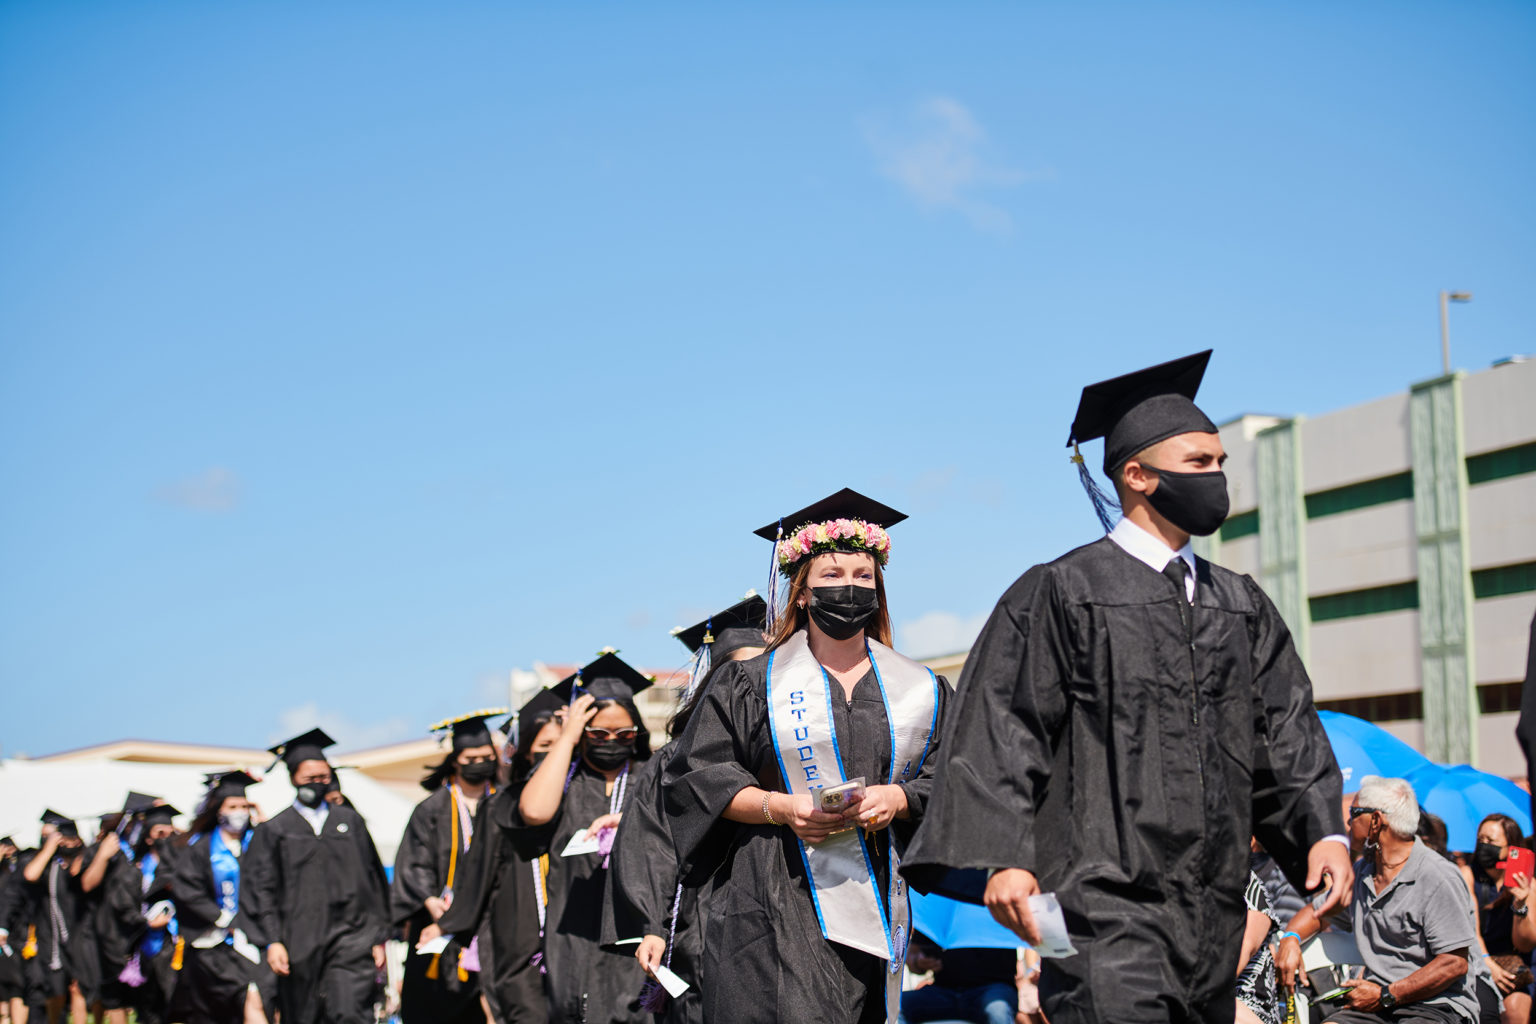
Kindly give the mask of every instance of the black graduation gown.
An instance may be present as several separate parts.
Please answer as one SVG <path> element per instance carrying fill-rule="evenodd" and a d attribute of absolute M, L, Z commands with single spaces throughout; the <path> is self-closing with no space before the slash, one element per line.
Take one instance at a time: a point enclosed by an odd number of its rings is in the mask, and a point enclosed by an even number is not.
<path fill-rule="evenodd" d="M 460 879 L 456 880 L 452 905 L 438 922 L 445 934 L 479 936 L 480 987 L 498 1024 L 534 1024 L 548 1020 L 548 999 L 539 955 L 541 948 L 533 861 L 520 856 L 493 821 L 493 804 L 517 800 L 520 790 L 509 786 L 482 801 L 476 812 L 475 833 Z"/>
<path fill-rule="evenodd" d="M 634 794 L 616 835 L 608 873 L 603 945 L 632 956 L 634 945 L 616 946 L 616 942 L 652 935 L 668 938 L 673 929 L 671 921 L 674 899 L 678 902 L 677 920 L 670 944 L 670 968 L 692 986 L 678 998 L 667 998 L 664 1010 L 654 1016 L 665 1024 L 699 1024 L 703 1021 L 702 980 L 699 973 L 703 936 L 699 913 L 699 887 L 703 878 L 688 878 L 681 872 L 661 789 L 662 774 L 677 746 L 670 744 L 656 753 L 629 782 Z M 685 882 L 679 899 L 677 886 Z"/>
<path fill-rule="evenodd" d="M 496 802 L 492 820 L 507 832 L 506 838 L 527 858 L 549 853 L 548 892 L 544 946 L 550 1024 L 642 1024 L 649 1016 L 640 1009 L 640 993 L 647 979 L 632 956 L 611 954 L 601 948 L 605 877 L 604 858 L 596 853 L 567 857 L 559 856 L 570 840 L 611 808 L 604 777 L 581 761 L 553 820 L 544 826 L 526 826 L 514 799 Z M 627 785 L 621 814 L 632 803 L 634 790 Z M 631 762 L 632 773 L 644 766 L 642 762 Z"/>
<path fill-rule="evenodd" d="M 1028 572 L 1003 595 L 967 660 L 931 807 L 903 869 L 917 889 L 943 886 L 945 868 L 1024 868 L 1035 872 L 1043 891 L 1058 893 L 1078 956 L 1045 961 L 1041 984 L 1043 1008 L 1053 1024 L 1092 1021 L 1231 1020 L 1252 834 L 1296 882 L 1304 878 L 1307 850 L 1328 834 L 1342 833 L 1340 775 L 1313 705 L 1310 682 L 1278 613 L 1254 580 L 1198 560 L 1196 604 L 1191 608 L 1171 580 L 1104 538 Z"/>
<path fill-rule="evenodd" d="M 94 925 L 101 983 L 99 993 L 105 1009 L 123 1009 L 127 1004 L 126 986 L 118 979 L 134 950 L 136 941 L 144 929 L 141 905 L 142 876 L 126 850 L 119 849 L 109 862 L 98 890 Z"/>
<path fill-rule="evenodd" d="M 142 916 L 144 910 L 171 898 L 174 866 L 178 845 L 163 839 L 151 852 L 156 859 L 153 873 L 146 883 L 142 867 L 150 853 L 143 854 L 135 864 L 133 884 L 137 886 L 140 919 L 135 928 L 130 955 L 136 951 L 139 955 L 139 969 L 145 980 L 140 986 L 127 990 L 125 997 L 141 1024 L 159 1024 L 166 1019 L 166 1012 L 178 982 L 177 958 L 176 954 L 178 937 L 166 929 L 158 952 L 151 955 L 142 947 L 150 932 Z"/>
<path fill-rule="evenodd" d="M 440 898 L 451 884 L 456 902 L 463 869 L 474 843 L 466 850 L 451 796 L 451 788 L 445 784 L 414 808 L 397 852 L 390 894 L 390 912 L 394 925 L 406 928 L 408 956 L 405 964 L 401 998 L 401 1016 L 405 1024 L 483 1024 L 477 973 L 471 973 L 461 982 L 457 967 L 460 956 L 474 936 L 455 937 L 438 957 L 416 954 L 415 946 L 423 929 L 433 922 L 424 905 L 427 898 Z"/>
<path fill-rule="evenodd" d="M 387 886 L 378 855 L 363 818 L 349 806 L 331 806 L 320 836 L 315 834 L 308 821 L 291 806 L 257 827 L 242 864 L 239 904 L 249 926 L 247 936 L 261 949 L 276 941 L 285 945 L 290 961 L 290 975 L 278 979 L 279 1005 L 284 1024 L 314 1024 L 319 1021 L 352 1024 L 371 1015 L 377 977 L 370 950 L 388 937 Z"/>
<path fill-rule="evenodd" d="M 0 862 L 0 930 L 8 931 L 9 937 L 4 948 L 0 948 L 0 1000 L 23 997 L 23 986 L 21 950 L 25 937 L 25 928 L 20 926 L 24 880 L 20 877 L 19 858 L 17 854 Z"/>
<path fill-rule="evenodd" d="M 212 843 L 222 841 L 215 832 L 197 836 L 177 853 L 172 872 L 173 895 L 180 932 L 185 941 L 182 967 L 171 1002 L 169 1018 L 179 1024 L 238 1024 L 243 1018 L 249 984 L 256 983 L 270 1020 L 276 1002 L 276 979 L 262 956 L 254 964 L 228 943 L 199 949 L 194 942 L 216 929 L 223 910 L 212 867 Z M 249 933 L 249 920 L 239 905 L 237 893 L 236 913 L 226 928 Z"/>
<path fill-rule="evenodd" d="M 703 1019 L 713 1022 L 825 1022 L 884 1021 L 886 960 L 826 940 L 821 934 L 797 838 L 787 826 L 740 825 L 720 818 L 733 796 L 748 785 L 786 792 L 772 744 L 766 699 L 767 656 L 722 666 L 712 677 L 663 775 L 662 786 L 678 860 L 705 869 L 708 848 L 723 837 L 727 849 L 698 893 L 704 932 L 700 970 Z M 874 671 L 859 679 L 851 701 L 832 700 L 832 719 L 845 774 L 874 784 L 889 777 L 892 754 L 890 726 Z M 906 843 L 925 813 L 939 744 L 937 735 L 921 768 L 904 787 L 911 816 L 876 834 L 869 847 L 882 893 L 888 884 L 889 842 Z M 945 719 L 950 686 L 940 679 L 938 715 Z"/>
<path fill-rule="evenodd" d="M 1526 673 L 1522 689 L 1521 711 L 1517 727 L 1517 736 L 1525 753 L 1529 777 L 1536 777 L 1536 616 L 1531 624 Z M 1536 820 L 1536 791 L 1531 797 L 1532 820 Z"/>
<path fill-rule="evenodd" d="M 40 1007 L 49 999 L 67 995 L 69 984 L 80 972 L 74 960 L 81 947 L 76 940 L 81 928 L 81 895 L 78 876 L 71 873 L 70 862 L 55 856 L 37 882 L 30 883 L 21 878 L 20 935 L 23 950 L 30 934 L 35 942 L 35 956 L 23 960 L 22 968 L 24 992 L 23 997 L 30 1006 Z M 32 851 L 21 858 L 20 866 L 23 870 L 41 851 Z M 51 907 L 49 894 L 50 878 L 54 887 L 56 907 Z M 94 974 L 95 964 L 90 964 L 88 975 Z"/>

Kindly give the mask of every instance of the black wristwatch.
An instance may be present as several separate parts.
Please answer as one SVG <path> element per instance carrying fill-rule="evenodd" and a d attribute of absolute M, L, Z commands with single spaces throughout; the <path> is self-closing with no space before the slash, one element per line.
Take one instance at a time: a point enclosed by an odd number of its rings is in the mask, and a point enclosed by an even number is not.
<path fill-rule="evenodd" d="M 1379 1001 L 1382 1010 L 1390 1012 L 1396 1009 L 1399 1004 L 1397 999 L 1390 991 L 1389 986 L 1383 985 L 1380 990 Z"/>

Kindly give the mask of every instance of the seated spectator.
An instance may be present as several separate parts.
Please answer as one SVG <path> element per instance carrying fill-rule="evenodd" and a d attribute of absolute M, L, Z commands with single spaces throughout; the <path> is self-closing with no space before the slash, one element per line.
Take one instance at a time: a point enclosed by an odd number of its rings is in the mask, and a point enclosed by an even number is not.
<path fill-rule="evenodd" d="M 901 993 L 901 1024 L 920 1024 L 931 1021 L 965 1021 L 977 1024 L 1014 1024 L 1019 1007 L 1019 992 L 1016 981 L 1018 956 L 1014 949 L 970 948 L 940 949 L 925 935 L 914 931 L 907 959 L 908 968 L 919 973 L 933 972 L 933 982 L 921 988 Z"/>
<path fill-rule="evenodd" d="M 1502 814 L 1491 814 L 1480 823 L 1470 865 L 1464 872 L 1477 907 L 1480 945 L 1502 1006 L 1501 1024 L 1528 1024 L 1531 1010 L 1530 986 L 1532 982 L 1529 954 L 1517 950 L 1513 937 L 1513 896 L 1505 884 L 1505 872 L 1501 867 L 1511 847 L 1527 846 L 1521 827 L 1514 819 Z"/>
<path fill-rule="evenodd" d="M 1470 955 L 1476 948 L 1477 932 L 1468 908 L 1465 886 L 1458 871 L 1416 837 L 1420 810 L 1410 785 L 1404 780 L 1366 776 L 1348 814 L 1351 843 L 1366 851 L 1356 866 L 1356 877 L 1349 914 L 1364 970 L 1362 977 L 1345 981 L 1346 995 L 1324 1010 L 1324 1020 L 1341 1024 L 1373 1024 L 1380 1021 L 1438 1022 L 1456 1024 L 1478 1020 L 1481 1012 L 1469 972 Z M 1281 983 L 1294 986 L 1301 964 L 1301 944 L 1320 930 L 1321 923 L 1307 905 L 1296 917 L 1278 946 L 1277 963 Z"/>

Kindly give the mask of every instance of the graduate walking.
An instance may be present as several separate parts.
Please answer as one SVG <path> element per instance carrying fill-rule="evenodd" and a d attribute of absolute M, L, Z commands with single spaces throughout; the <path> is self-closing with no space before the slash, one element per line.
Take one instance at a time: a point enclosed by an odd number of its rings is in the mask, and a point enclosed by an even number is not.
<path fill-rule="evenodd" d="M 478 941 L 480 991 L 494 1024 L 539 1024 L 548 1020 L 549 1010 L 542 953 L 542 932 L 547 904 L 548 855 L 522 856 L 493 823 L 498 803 L 509 802 L 515 806 L 523 784 L 559 738 L 572 678 L 560 689 L 543 689 L 518 710 L 515 733 L 512 718 L 501 725 L 510 749 L 507 784 L 481 802 L 474 817 L 475 841 L 467 852 L 460 880 L 456 880 L 453 901 L 437 924 L 444 935 L 474 936 Z"/>
<path fill-rule="evenodd" d="M 483 951 L 475 933 L 449 934 L 448 945 L 439 952 L 424 953 L 419 950 L 444 934 L 438 923 L 456 899 L 456 888 L 476 840 L 476 814 L 483 800 L 493 794 L 500 761 L 485 719 L 506 713 L 507 708 L 483 710 L 433 726 L 431 732 L 451 732 L 451 749 L 421 784 L 431 794 L 414 808 L 397 852 L 390 896 L 390 913 L 395 925 L 406 929 L 408 952 L 401 995 L 401 1016 L 405 1024 L 483 1024 L 486 1016 L 480 1000 L 480 955 Z"/>
<path fill-rule="evenodd" d="M 1083 393 L 1068 445 L 1105 437 L 1103 469 L 1117 493 L 1121 516 L 1079 460 L 1079 470 L 1109 535 L 1025 573 L 1001 598 L 966 662 L 931 807 L 903 868 L 919 889 L 944 885 L 947 868 L 985 869 L 985 901 L 997 919 L 1032 944 L 1039 936 L 1027 899 L 1043 890 L 1057 893 L 1077 955 L 1044 962 L 1040 984 L 1042 1007 L 1051 1024 L 1121 1021 L 1232 1021 L 1251 836 L 1256 836 L 1298 887 L 1330 886 L 1326 907 L 1347 899 L 1353 876 L 1341 818 L 1339 773 L 1313 705 L 1310 682 L 1277 610 L 1254 581 L 1193 556 L 1189 537 L 1215 532 L 1229 505 L 1218 428 L 1193 404 L 1209 351 L 1087 387 Z"/>
<path fill-rule="evenodd" d="M 740 1023 L 789 1021 L 834 1024 L 895 1021 L 910 923 L 907 895 L 897 870 L 902 846 L 923 817 L 949 688 L 927 668 L 893 651 L 883 575 L 891 544 L 886 529 L 907 517 L 847 488 L 758 532 L 773 543 L 774 565 L 788 583 L 782 614 L 772 615 L 767 655 L 722 666 L 705 689 L 661 779 L 678 862 L 710 873 L 699 891 L 703 1020 Z"/>
<path fill-rule="evenodd" d="M 646 978 L 632 958 L 603 951 L 601 946 L 605 883 L 613 832 L 628 804 L 629 778 L 651 756 L 648 735 L 633 696 L 652 682 L 610 651 L 582 668 L 572 683 L 570 706 L 558 739 L 521 790 L 517 802 L 499 801 L 493 818 L 513 847 L 530 860 L 547 855 L 544 950 L 551 1024 L 640 1024 L 647 1016 L 639 1005 Z M 592 837 L 591 849 L 564 855 L 573 839 Z"/>
<path fill-rule="evenodd" d="M 271 749 L 286 765 L 296 792 L 296 802 L 256 828 L 240 868 L 239 901 L 251 941 L 265 950 L 266 961 L 278 978 L 278 1005 L 282 1024 L 351 1024 L 372 1019 L 378 972 L 384 964 L 384 942 L 389 934 L 388 891 L 382 866 L 364 819 L 346 803 L 332 804 L 326 796 L 336 788 L 335 775 L 323 752 L 335 742 L 318 728 Z"/>

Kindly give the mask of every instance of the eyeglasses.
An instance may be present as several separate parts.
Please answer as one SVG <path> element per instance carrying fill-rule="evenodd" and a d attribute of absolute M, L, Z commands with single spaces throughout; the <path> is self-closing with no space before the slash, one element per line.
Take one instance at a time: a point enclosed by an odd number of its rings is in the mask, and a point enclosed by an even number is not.
<path fill-rule="evenodd" d="M 638 729 L 633 727 L 616 730 L 611 730 L 587 726 L 583 729 L 587 738 L 597 742 L 604 742 L 614 740 L 622 742 L 627 742 L 635 739 L 638 734 Z"/>
<path fill-rule="evenodd" d="M 1363 814 L 1374 813 L 1378 813 L 1380 809 L 1369 807 L 1363 807 L 1357 806 L 1349 808 L 1348 817 L 1351 820 Z"/>

